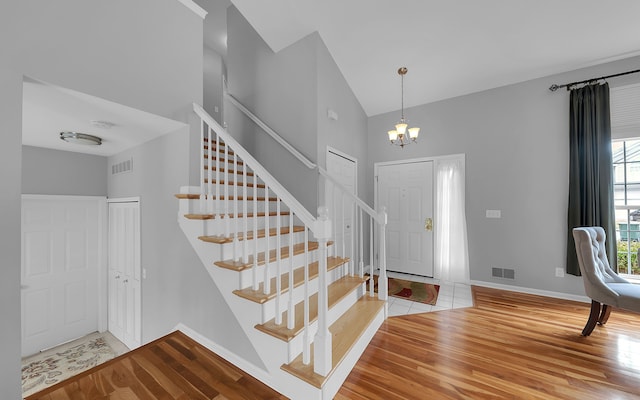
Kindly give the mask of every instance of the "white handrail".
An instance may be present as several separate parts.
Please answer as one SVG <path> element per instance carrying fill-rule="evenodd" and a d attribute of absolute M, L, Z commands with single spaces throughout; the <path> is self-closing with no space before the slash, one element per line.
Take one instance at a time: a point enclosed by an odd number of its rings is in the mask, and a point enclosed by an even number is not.
<path fill-rule="evenodd" d="M 310 169 L 316 168 L 316 164 L 311 161 L 291 145 L 255 115 L 249 110 L 232 95 L 225 91 L 226 96 L 232 104 L 233 104 L 248 117 L 261 128 L 305 165 Z"/>
<path fill-rule="evenodd" d="M 305 225 L 312 227 L 316 219 L 296 198 L 292 195 L 247 151 L 197 103 L 193 103 L 194 112 L 209 126 L 214 128 L 214 130 L 222 139 L 227 145 L 232 147 L 236 153 L 254 172 L 258 174 L 261 178 L 289 207 L 290 211 L 294 213 Z"/>
<path fill-rule="evenodd" d="M 351 192 L 339 182 L 328 174 L 326 170 L 308 159 L 259 118 L 248 109 L 230 93 L 225 90 L 225 96 L 228 98 L 230 102 L 280 144 L 297 158 L 306 166 L 310 169 L 317 169 L 321 175 L 330 180 L 334 186 L 338 187 L 343 192 L 377 222 L 382 223 L 381 216 L 362 200 Z"/>

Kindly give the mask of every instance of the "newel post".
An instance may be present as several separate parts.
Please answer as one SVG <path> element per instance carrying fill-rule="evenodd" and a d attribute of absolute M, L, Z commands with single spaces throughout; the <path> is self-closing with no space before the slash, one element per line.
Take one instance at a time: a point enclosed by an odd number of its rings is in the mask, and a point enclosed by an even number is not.
<path fill-rule="evenodd" d="M 318 329 L 314 339 L 314 372 L 325 377 L 331 371 L 332 365 L 332 337 L 328 327 L 328 288 L 327 265 L 327 243 L 331 236 L 332 232 L 332 223 L 328 216 L 329 212 L 327 207 L 318 207 L 318 216 L 313 229 L 315 238 L 319 241 L 319 263 L 318 268 L 319 272 L 318 305 Z"/>
<path fill-rule="evenodd" d="M 379 225 L 379 233 L 380 237 L 379 250 L 380 257 L 379 264 L 378 291 L 378 295 L 379 299 L 385 301 L 385 319 L 388 315 L 388 305 L 387 301 L 388 297 L 388 286 L 386 258 L 386 232 L 387 216 L 386 207 L 383 207 L 379 214 L 379 217 L 382 222 Z"/>

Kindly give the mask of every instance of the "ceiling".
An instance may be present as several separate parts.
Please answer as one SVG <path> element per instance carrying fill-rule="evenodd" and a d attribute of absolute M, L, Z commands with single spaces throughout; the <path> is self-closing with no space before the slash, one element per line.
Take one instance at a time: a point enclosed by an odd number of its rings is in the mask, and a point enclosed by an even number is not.
<path fill-rule="evenodd" d="M 400 78 L 396 70 L 405 65 L 409 71 L 405 78 L 405 108 L 624 58 L 640 54 L 640 1 L 633 0 L 485 0 L 254 0 L 231 0 L 274 51 L 278 51 L 317 30 L 368 116 L 400 109 Z M 219 0 L 202 0 L 203 3 L 215 3 Z"/>
<path fill-rule="evenodd" d="M 23 124 L 22 141 L 23 145 L 48 148 L 104 156 L 111 156 L 155 138 L 177 130 L 185 126 L 184 123 L 172 120 L 89 95 L 26 78 L 23 83 Z M 68 143 L 58 137 L 63 130 L 89 134 L 101 137 L 103 141 L 101 146 L 91 146 Z M 114 124 L 109 129 L 91 121 L 100 121 Z"/>

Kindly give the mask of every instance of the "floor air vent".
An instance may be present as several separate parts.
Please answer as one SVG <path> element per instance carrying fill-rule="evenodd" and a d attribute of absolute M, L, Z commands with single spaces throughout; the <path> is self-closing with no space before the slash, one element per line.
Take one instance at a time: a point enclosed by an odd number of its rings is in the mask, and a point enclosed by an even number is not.
<path fill-rule="evenodd" d="M 515 279 L 515 270 L 513 269 L 508 269 L 498 268 L 492 267 L 492 277 L 502 278 L 509 279 Z"/>

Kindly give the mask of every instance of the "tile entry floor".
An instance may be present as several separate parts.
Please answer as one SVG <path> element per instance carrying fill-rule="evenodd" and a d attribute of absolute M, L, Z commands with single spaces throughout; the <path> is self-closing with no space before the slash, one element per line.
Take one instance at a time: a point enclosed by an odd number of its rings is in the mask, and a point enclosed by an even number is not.
<path fill-rule="evenodd" d="M 434 306 L 395 297 L 389 296 L 389 316 L 395 316 L 428 312 L 446 310 L 473 306 L 473 303 L 470 285 L 461 283 L 441 282 L 437 279 L 388 271 L 388 276 L 390 277 L 412 281 L 436 284 L 440 285 L 440 288 L 436 304 Z"/>

